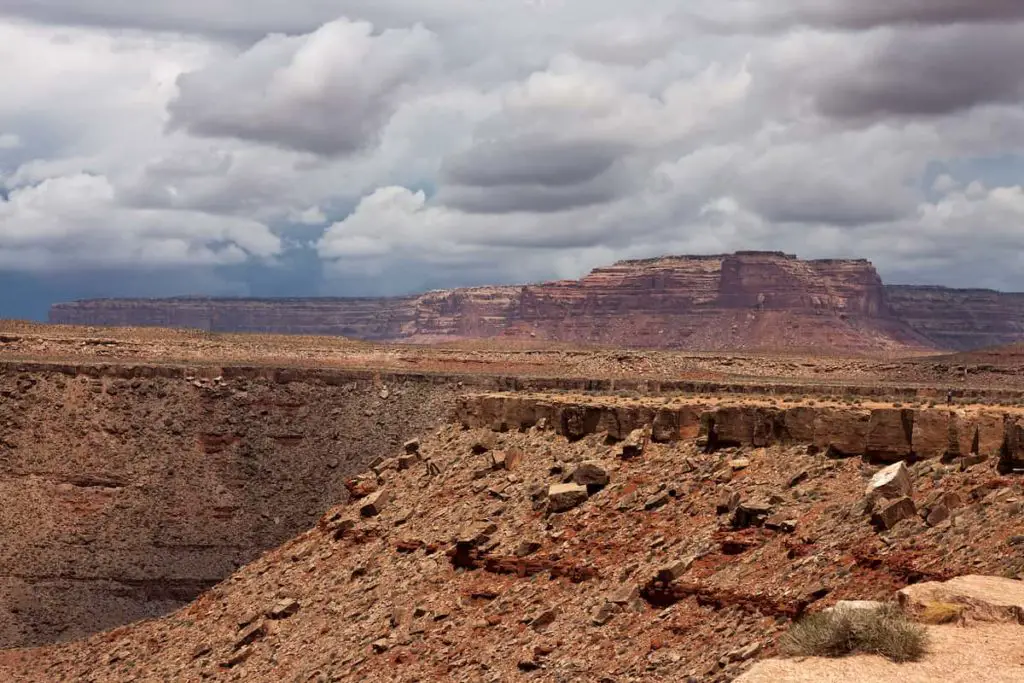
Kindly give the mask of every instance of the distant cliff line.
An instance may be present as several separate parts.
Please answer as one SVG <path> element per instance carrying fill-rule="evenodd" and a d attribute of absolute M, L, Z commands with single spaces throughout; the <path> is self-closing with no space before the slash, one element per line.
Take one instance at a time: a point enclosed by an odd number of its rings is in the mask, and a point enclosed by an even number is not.
<path fill-rule="evenodd" d="M 901 348 L 966 350 L 1024 340 L 1024 294 L 1006 294 L 990 290 L 901 285 L 885 286 L 872 264 L 864 259 L 801 260 L 783 252 L 739 252 L 712 256 L 675 256 L 625 261 L 597 269 L 581 279 L 534 284 L 469 287 L 390 297 L 244 298 L 185 296 L 157 299 L 93 299 L 53 305 L 49 318 L 52 323 L 106 326 L 184 327 L 215 331 L 338 335 L 373 341 L 431 342 L 455 339 L 512 337 L 621 346 L 714 350 L 743 350 L 809 348 L 851 352 L 897 350 Z"/>

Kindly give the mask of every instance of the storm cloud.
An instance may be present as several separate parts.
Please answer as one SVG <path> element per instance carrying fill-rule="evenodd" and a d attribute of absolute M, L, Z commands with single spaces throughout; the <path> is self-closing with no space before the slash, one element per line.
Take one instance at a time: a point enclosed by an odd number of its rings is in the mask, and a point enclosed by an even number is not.
<path fill-rule="evenodd" d="M 1024 289 L 1018 254 L 1024 252 L 1024 40 L 1024 4 L 1015 0 L 716 0 L 617 2 L 610 0 L 349 0 L 179 0 L 8 0 L 0 12 L 0 256 L 1 280 L 33 297 L 132 293 L 396 294 L 421 288 L 573 277 L 608 261 L 667 253 L 773 249 L 814 257 L 868 257 L 891 279 Z"/>

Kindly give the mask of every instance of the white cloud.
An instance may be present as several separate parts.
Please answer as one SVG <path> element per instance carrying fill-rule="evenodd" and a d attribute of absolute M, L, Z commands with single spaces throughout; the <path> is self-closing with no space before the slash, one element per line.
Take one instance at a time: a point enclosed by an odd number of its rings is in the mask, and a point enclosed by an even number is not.
<path fill-rule="evenodd" d="M 117 204 L 114 189 L 105 177 L 80 174 L 46 180 L 38 185 L 14 190 L 6 201 L 0 201 L 0 267 L 11 270 L 45 270 L 70 266 L 75 268 L 124 267 L 142 268 L 187 265 L 220 265 L 241 263 L 251 258 L 268 259 L 280 254 L 281 242 L 263 225 L 243 219 L 212 216 L 196 213 L 124 208 Z"/>
<path fill-rule="evenodd" d="M 231 137 L 323 154 L 353 153 L 375 143 L 378 133 L 402 102 L 404 88 L 430 70 L 438 51 L 435 35 L 420 26 L 376 32 L 369 23 L 338 19 L 305 36 L 271 35 L 237 56 L 180 77 L 180 94 L 170 104 L 172 126 L 202 136 Z"/>

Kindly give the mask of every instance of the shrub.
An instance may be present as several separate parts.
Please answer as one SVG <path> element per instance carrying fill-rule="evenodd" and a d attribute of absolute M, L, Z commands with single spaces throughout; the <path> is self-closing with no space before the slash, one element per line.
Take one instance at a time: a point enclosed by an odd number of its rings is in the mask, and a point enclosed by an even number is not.
<path fill-rule="evenodd" d="M 794 656 L 840 657 L 852 654 L 877 654 L 896 662 L 905 662 L 919 659 L 924 653 L 927 642 L 927 632 L 923 627 L 908 620 L 904 614 L 895 605 L 888 605 L 876 610 L 848 609 L 835 610 L 810 615 L 795 624 L 783 638 L 781 645 L 783 653 Z"/>

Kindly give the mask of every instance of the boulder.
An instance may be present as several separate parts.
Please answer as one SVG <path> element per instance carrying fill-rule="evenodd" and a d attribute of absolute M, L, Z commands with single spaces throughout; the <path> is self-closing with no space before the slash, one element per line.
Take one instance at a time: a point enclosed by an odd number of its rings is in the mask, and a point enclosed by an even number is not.
<path fill-rule="evenodd" d="M 572 482 L 578 485 L 587 487 L 588 491 L 592 493 L 608 485 L 610 477 L 606 469 L 600 462 L 594 461 L 587 461 L 580 464 L 573 472 L 571 476 Z"/>
<path fill-rule="evenodd" d="M 267 613 L 268 618 L 275 620 L 280 620 L 288 618 L 292 616 L 298 612 L 300 608 L 300 603 L 293 599 L 282 599 L 275 604 Z"/>
<path fill-rule="evenodd" d="M 929 511 L 926 518 L 926 523 L 930 526 L 936 526 L 949 519 L 951 515 L 951 511 L 946 505 L 939 503 L 932 507 Z"/>
<path fill-rule="evenodd" d="M 420 441 L 417 439 L 413 439 L 408 441 L 404 445 L 404 449 L 407 454 L 414 454 L 419 452 L 420 448 Z"/>
<path fill-rule="evenodd" d="M 620 453 L 622 458 L 626 459 L 630 459 L 642 456 L 647 444 L 648 439 L 646 431 L 642 429 L 637 429 L 630 433 L 628 437 L 622 442 Z"/>
<path fill-rule="evenodd" d="M 420 454 L 416 453 L 399 456 L 398 461 L 398 470 L 409 470 L 421 460 Z"/>
<path fill-rule="evenodd" d="M 734 513 L 732 522 L 732 526 L 737 529 L 741 529 L 748 528 L 752 526 L 763 526 L 773 511 L 769 503 L 762 501 L 747 501 L 739 504 Z"/>
<path fill-rule="evenodd" d="M 912 495 L 912 484 L 910 471 L 904 462 L 900 462 L 883 469 L 873 476 L 867 490 L 868 495 L 875 494 L 887 499 L 896 499 Z"/>
<path fill-rule="evenodd" d="M 765 521 L 764 525 L 766 529 L 788 533 L 795 533 L 798 523 L 798 521 L 795 515 L 784 511 L 771 516 Z"/>
<path fill-rule="evenodd" d="M 945 582 L 928 582 L 911 585 L 899 591 L 897 595 L 902 609 L 917 616 L 934 604 L 950 604 L 964 606 L 963 617 L 969 620 L 1024 624 L 1024 582 L 1000 577 L 969 575 L 955 578 Z"/>
<path fill-rule="evenodd" d="M 360 514 L 365 517 L 371 517 L 379 515 L 387 504 L 389 499 L 389 495 L 387 489 L 382 489 L 367 497 L 360 503 Z"/>
<path fill-rule="evenodd" d="M 607 597 L 607 601 L 619 605 L 626 605 L 631 603 L 635 600 L 640 597 L 640 592 L 638 586 L 631 584 L 624 584 Z"/>
<path fill-rule="evenodd" d="M 649 498 L 645 503 L 644 507 L 646 511 L 652 511 L 663 507 L 669 503 L 671 499 L 671 497 L 667 491 L 662 491 Z"/>
<path fill-rule="evenodd" d="M 741 497 L 738 492 L 726 490 L 720 496 L 716 505 L 716 510 L 717 514 L 726 514 L 734 512 L 740 504 Z"/>
<path fill-rule="evenodd" d="M 559 484 L 550 486 L 548 492 L 548 511 L 558 513 L 567 511 L 579 506 L 588 500 L 589 495 L 586 487 L 570 483 L 568 484 Z"/>
<path fill-rule="evenodd" d="M 880 529 L 885 530 L 891 529 L 903 520 L 913 518 L 916 514 L 916 507 L 912 499 L 908 497 L 904 497 L 893 502 L 872 515 L 872 523 Z"/>

